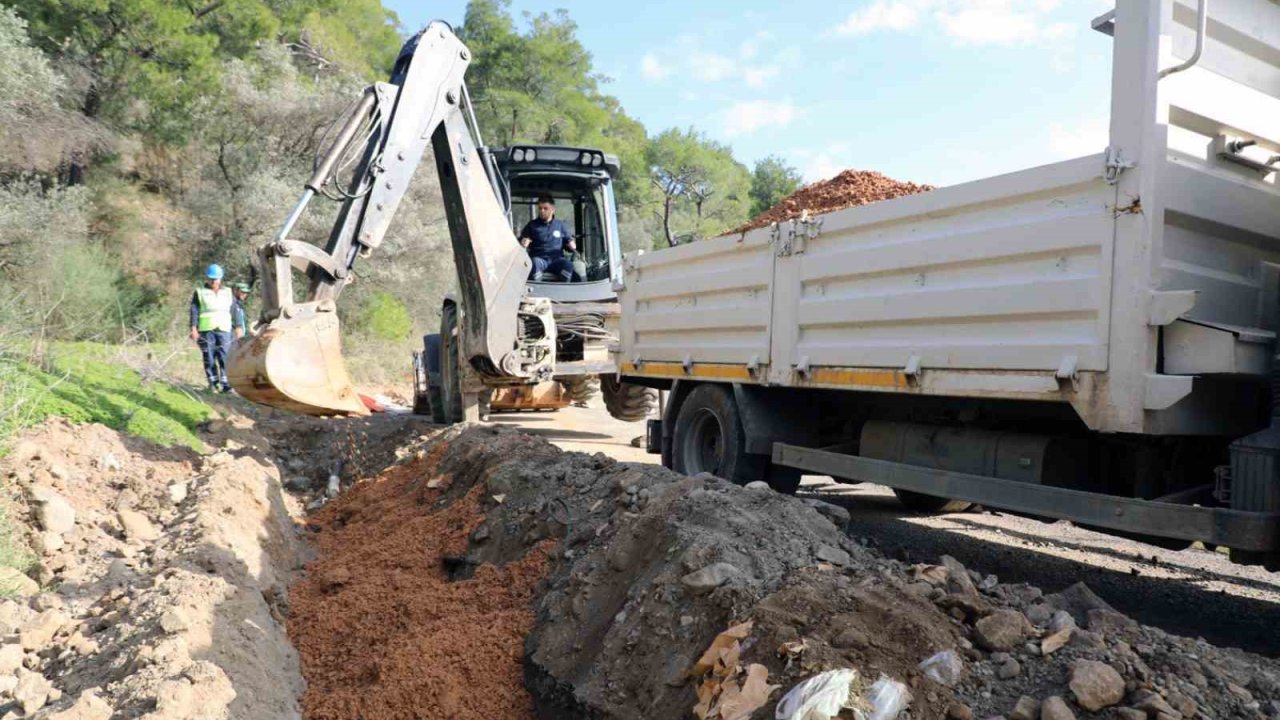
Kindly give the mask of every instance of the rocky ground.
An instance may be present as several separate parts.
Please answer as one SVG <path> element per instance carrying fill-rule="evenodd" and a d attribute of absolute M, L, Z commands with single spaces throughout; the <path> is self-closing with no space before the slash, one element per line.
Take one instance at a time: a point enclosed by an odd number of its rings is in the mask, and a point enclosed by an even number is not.
<path fill-rule="evenodd" d="M 858 690 L 882 676 L 902 682 L 912 696 L 902 718 L 1053 720 L 1114 717 L 1125 720 L 1280 719 L 1280 662 L 1146 627 L 1115 610 L 1081 583 L 1049 596 L 1026 584 L 1008 584 L 946 556 L 937 566 L 888 558 L 860 538 L 846 510 L 811 497 L 797 498 L 589 454 L 564 452 L 539 439 L 502 427 L 441 430 L 409 417 L 386 417 L 334 423 L 238 409 L 204 428 L 209 453 L 160 449 L 101 428 L 52 421 L 24 435 L 0 464 L 8 515 L 20 521 L 40 559 L 31 574 L 0 577 L 18 595 L 0 602 L 0 718 L 568 718 L 771 718 L 783 693 L 824 670 L 858 670 Z M 341 493 L 331 499 L 330 476 L 341 479 Z"/>
<path fill-rule="evenodd" d="M 1003 717 L 1020 720 L 1115 716 L 1159 720 L 1199 717 L 1275 718 L 1280 715 L 1280 665 L 1272 660 L 1143 627 L 1109 607 L 1082 584 L 1048 597 L 1031 586 L 1003 584 L 947 558 L 942 565 L 912 565 L 884 557 L 847 537 L 845 510 L 822 502 L 780 496 L 766 489 L 740 488 L 711 477 L 683 478 L 656 467 L 617 463 L 601 455 L 569 454 L 520 433 L 489 427 L 442 434 L 385 477 L 359 486 L 313 519 L 313 533 L 343 552 L 322 551 L 296 592 L 309 594 L 319 608 L 372 602 L 370 588 L 411 587 L 416 597 L 427 575 L 433 584 L 449 578 L 472 598 L 496 586 L 526 590 L 540 576 L 528 609 L 504 605 L 484 622 L 427 625 L 416 602 L 387 599 L 378 606 L 380 622 L 360 622 L 354 639 L 338 613 L 336 626 L 292 633 L 303 649 L 304 673 L 322 666 L 326 681 L 344 687 L 347 716 L 426 717 L 494 717 L 493 708 L 455 691 L 480 677 L 475 666 L 461 661 L 453 678 L 422 683 L 412 692 L 380 696 L 373 688 L 414 681 L 413 643 L 422 642 L 432 657 L 444 637 L 456 647 L 513 647 L 510 634 L 494 628 L 528 628 L 520 683 L 506 663 L 488 663 L 481 697 L 530 697 L 503 717 L 620 718 L 688 717 L 706 692 L 713 713 L 723 690 L 759 666 L 773 690 L 755 717 L 769 717 L 784 691 L 819 671 L 852 667 L 869 681 L 882 675 L 902 681 L 913 695 L 907 718 Z M 749 621 L 722 676 L 690 678 L 690 670 L 719 633 Z M 437 534 L 406 532 L 416 521 L 450 528 Z M 383 704 L 396 697 L 416 697 L 414 706 Z M 395 647 L 395 652 L 369 653 L 368 647 Z M 363 662 L 338 662 L 355 654 Z"/>

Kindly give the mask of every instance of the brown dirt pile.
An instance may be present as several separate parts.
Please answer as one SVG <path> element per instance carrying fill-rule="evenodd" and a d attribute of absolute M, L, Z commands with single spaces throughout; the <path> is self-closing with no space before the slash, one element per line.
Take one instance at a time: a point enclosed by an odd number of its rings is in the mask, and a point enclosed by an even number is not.
<path fill-rule="evenodd" d="M 436 457 L 448 447 L 443 442 L 430 455 L 390 469 L 375 480 L 358 485 L 314 515 L 309 526 L 319 559 L 307 566 L 308 577 L 292 588 L 289 633 L 300 653 L 307 687 L 303 700 L 305 716 L 310 719 L 399 718 L 532 718 L 534 705 L 522 682 L 523 642 L 533 623 L 534 588 L 547 573 L 547 548 L 538 544 L 520 559 L 501 567 L 480 564 L 469 579 L 451 582 L 445 559 L 462 554 L 489 506 L 497 504 L 482 485 L 473 485 L 460 496 L 444 497 L 451 482 L 437 473 Z"/>
<path fill-rule="evenodd" d="M 835 177 L 804 186 L 743 226 L 734 229 L 725 234 L 741 233 L 774 223 L 799 217 L 806 212 L 812 215 L 818 215 L 846 208 L 933 190 L 933 186 L 895 180 L 873 171 L 846 170 Z"/>

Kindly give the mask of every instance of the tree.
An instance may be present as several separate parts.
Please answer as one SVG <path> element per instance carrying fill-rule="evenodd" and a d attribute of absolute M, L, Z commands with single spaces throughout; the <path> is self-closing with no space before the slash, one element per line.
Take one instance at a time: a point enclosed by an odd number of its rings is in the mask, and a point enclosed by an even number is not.
<path fill-rule="evenodd" d="M 799 172 L 779 157 L 772 155 L 756 161 L 752 175 L 750 195 L 751 201 L 750 215 L 754 217 L 764 212 L 798 189 L 802 179 Z"/>
<path fill-rule="evenodd" d="M 698 237 L 730 227 L 747 218 L 749 181 L 747 170 L 734 160 L 728 147 L 709 140 L 692 128 L 683 131 L 675 128 L 662 132 L 650 142 L 646 156 L 651 182 L 659 194 L 657 214 L 661 221 L 664 239 L 670 246 L 679 245 L 683 238 Z"/>

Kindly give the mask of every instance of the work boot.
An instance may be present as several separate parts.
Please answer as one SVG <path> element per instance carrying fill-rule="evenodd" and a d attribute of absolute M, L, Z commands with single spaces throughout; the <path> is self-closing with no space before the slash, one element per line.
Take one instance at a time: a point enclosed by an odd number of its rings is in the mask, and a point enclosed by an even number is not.
<path fill-rule="evenodd" d="M 215 381 L 208 381 L 208 392 L 212 394 L 216 394 L 219 390 L 219 384 Z"/>

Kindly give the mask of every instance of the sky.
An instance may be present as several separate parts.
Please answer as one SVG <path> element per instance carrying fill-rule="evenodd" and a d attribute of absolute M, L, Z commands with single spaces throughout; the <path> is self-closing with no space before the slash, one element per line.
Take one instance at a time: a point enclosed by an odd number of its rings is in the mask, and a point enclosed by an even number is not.
<path fill-rule="evenodd" d="M 761 158 L 775 154 L 800 170 L 808 182 L 829 177 L 846 168 L 876 170 L 902 180 L 949 185 L 1103 151 L 1106 147 L 1110 97 L 1111 38 L 1090 29 L 1090 20 L 1113 7 L 1109 0 L 648 0 L 638 3 L 567 0 L 512 0 L 513 16 L 565 9 L 578 26 L 578 37 L 593 56 L 596 71 L 612 79 L 603 87 L 654 135 L 667 127 L 693 127 L 732 147 L 735 157 L 749 166 Z M 384 0 L 409 32 L 438 17 L 459 25 L 465 12 L 466 0 Z"/>

